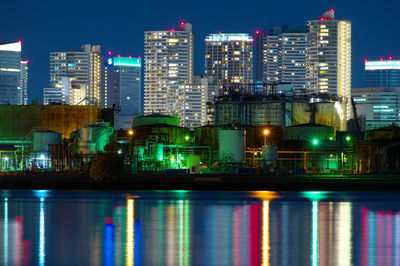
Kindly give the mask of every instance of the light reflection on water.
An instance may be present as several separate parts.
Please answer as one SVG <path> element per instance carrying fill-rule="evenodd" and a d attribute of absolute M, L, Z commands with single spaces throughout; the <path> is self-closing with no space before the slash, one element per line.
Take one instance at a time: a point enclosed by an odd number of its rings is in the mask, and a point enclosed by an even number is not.
<path fill-rule="evenodd" d="M 79 192 L 41 191 L 2 191 L 0 217 L 0 261 L 2 265 L 175 265 L 183 266 L 196 265 L 336 265 L 399 265 L 400 231 L 399 194 L 303 192 L 299 193 L 259 192 L 193 192 L 189 191 L 149 192 Z"/>

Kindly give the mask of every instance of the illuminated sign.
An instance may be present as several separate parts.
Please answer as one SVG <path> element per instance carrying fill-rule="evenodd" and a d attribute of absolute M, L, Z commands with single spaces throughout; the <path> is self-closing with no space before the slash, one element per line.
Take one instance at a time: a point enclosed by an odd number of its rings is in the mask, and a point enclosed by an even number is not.
<path fill-rule="evenodd" d="M 205 41 L 212 42 L 216 42 L 233 41 L 237 41 L 252 42 L 253 40 L 251 36 L 247 34 L 239 34 L 233 33 L 231 34 L 212 34 L 206 37 Z"/>
<path fill-rule="evenodd" d="M 110 57 L 106 59 L 106 66 L 110 66 L 119 67 L 119 66 L 124 67 L 141 67 L 141 58 L 122 57 Z"/>
<path fill-rule="evenodd" d="M 365 70 L 400 70 L 400 61 L 396 60 L 389 60 L 387 61 L 369 61 L 365 62 Z"/>

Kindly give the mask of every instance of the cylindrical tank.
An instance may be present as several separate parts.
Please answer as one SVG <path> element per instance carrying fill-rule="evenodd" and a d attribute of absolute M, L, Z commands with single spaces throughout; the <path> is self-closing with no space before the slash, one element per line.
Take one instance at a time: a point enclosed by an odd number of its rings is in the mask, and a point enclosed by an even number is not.
<path fill-rule="evenodd" d="M 244 161 L 245 133 L 243 130 L 230 130 L 220 129 L 218 133 L 219 147 L 219 160 L 223 162 L 234 163 L 241 163 Z"/>
<path fill-rule="evenodd" d="M 163 143 L 158 143 L 154 144 L 155 146 L 155 156 L 157 161 L 163 161 Z"/>
<path fill-rule="evenodd" d="M 61 142 L 61 137 L 60 133 L 52 131 L 35 131 L 37 132 L 33 132 L 33 150 L 36 152 L 49 151 L 49 145 L 52 144 L 60 144 Z"/>
<path fill-rule="evenodd" d="M 265 163 L 265 165 L 274 166 L 278 165 L 277 164 L 278 152 L 278 148 L 277 146 L 269 145 L 267 146 L 263 146 L 262 149 L 262 157 Z"/>

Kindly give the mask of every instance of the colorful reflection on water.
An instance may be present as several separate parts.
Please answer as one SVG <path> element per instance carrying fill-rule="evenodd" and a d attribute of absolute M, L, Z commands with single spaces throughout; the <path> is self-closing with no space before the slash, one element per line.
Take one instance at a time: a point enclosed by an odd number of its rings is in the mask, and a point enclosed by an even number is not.
<path fill-rule="evenodd" d="M 283 193 L 263 191 L 255 192 L 193 192 L 189 191 L 149 192 L 63 192 L 41 190 L 37 191 L 1 191 L 0 219 L 0 265 L 9 265 L 177 265 L 181 266 L 198 265 L 338 265 L 400 265 L 400 194 L 306 192 L 298 193 Z"/>

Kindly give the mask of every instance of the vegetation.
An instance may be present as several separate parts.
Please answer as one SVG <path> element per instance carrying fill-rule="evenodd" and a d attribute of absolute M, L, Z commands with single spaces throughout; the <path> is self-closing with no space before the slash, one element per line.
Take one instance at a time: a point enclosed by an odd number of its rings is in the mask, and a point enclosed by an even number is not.
<path fill-rule="evenodd" d="M 105 153 L 97 153 L 93 158 L 90 170 L 90 178 L 97 181 L 117 180 L 123 177 L 124 171 L 123 158 L 114 152 L 109 151 Z"/>

